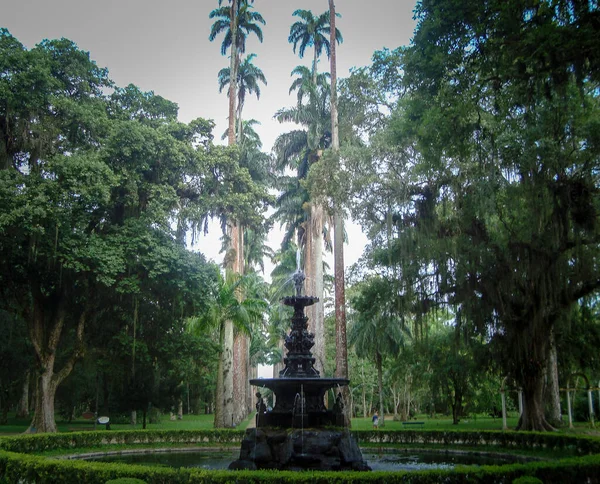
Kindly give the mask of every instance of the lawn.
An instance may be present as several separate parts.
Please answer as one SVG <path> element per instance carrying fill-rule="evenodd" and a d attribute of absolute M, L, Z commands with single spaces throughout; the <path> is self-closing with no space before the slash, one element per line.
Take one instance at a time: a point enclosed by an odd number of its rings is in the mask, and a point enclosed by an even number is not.
<path fill-rule="evenodd" d="M 386 416 L 384 428 L 382 427 L 380 418 L 380 429 L 391 430 L 404 430 L 408 429 L 419 430 L 502 430 L 502 418 L 494 419 L 488 416 L 473 416 L 462 419 L 459 424 L 453 426 L 452 419 L 448 417 L 432 418 L 423 415 L 417 417 L 414 421 L 424 422 L 423 425 L 404 426 L 401 421 L 394 421 L 391 416 Z M 192 430 L 204 430 L 213 428 L 213 415 L 203 415 L 184 415 L 183 420 L 170 420 L 168 415 L 163 416 L 160 423 L 154 424 L 147 423 L 147 429 L 152 430 L 162 429 L 167 430 L 179 429 Z M 70 422 L 58 419 L 57 425 L 60 432 L 64 432 L 80 430 L 94 430 L 93 421 L 82 419 L 75 419 Z M 18 420 L 9 416 L 9 424 L 0 426 L 0 435 L 12 435 L 24 432 L 28 428 L 29 420 Z M 589 422 L 577 422 L 573 430 L 563 427 L 559 432 L 568 433 L 578 433 L 596 435 L 600 435 L 599 431 L 591 428 Z M 372 423 L 370 418 L 352 418 L 352 430 L 372 430 Z M 135 426 L 125 423 L 120 424 L 112 423 L 111 430 L 142 430 L 141 416 Z M 519 421 L 516 414 L 509 414 L 507 421 L 509 429 L 514 429 Z M 254 414 L 252 414 L 236 428 L 245 429 L 254 418 Z M 104 430 L 104 425 L 97 425 L 97 430 Z"/>

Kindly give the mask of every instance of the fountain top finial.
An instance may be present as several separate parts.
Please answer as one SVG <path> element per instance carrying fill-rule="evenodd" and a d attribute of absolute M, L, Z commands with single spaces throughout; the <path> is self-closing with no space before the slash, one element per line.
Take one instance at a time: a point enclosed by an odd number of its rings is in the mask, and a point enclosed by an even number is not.
<path fill-rule="evenodd" d="M 303 285 L 305 279 L 305 275 L 303 271 L 299 270 L 294 273 L 293 278 L 296 294 L 298 297 L 302 295 L 302 291 Z"/>

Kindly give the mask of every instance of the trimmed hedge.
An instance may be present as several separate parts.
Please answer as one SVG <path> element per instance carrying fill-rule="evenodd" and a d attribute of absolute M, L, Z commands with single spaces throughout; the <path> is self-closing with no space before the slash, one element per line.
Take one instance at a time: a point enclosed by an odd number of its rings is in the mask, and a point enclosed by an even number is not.
<path fill-rule="evenodd" d="M 203 443 L 226 444 L 240 444 L 245 431 L 224 429 L 222 430 L 162 430 L 140 431 L 136 430 L 120 431 L 89 431 L 52 434 L 34 434 L 0 438 L 0 449 L 22 453 L 38 453 L 50 450 L 98 447 L 103 445 L 120 444 L 126 445 L 135 444 L 174 443 Z"/>
<path fill-rule="evenodd" d="M 565 454 L 589 454 L 557 460 L 493 466 L 459 466 L 452 470 L 436 470 L 413 472 L 346 472 L 210 471 L 194 468 L 175 469 L 145 466 L 54 459 L 38 455 L 30 455 L 17 452 L 41 452 L 52 449 L 65 449 L 111 444 L 165 442 L 181 443 L 186 442 L 232 443 L 241 440 L 242 431 L 157 431 L 87 432 L 68 434 L 47 434 L 0 438 L 0 478 L 8 482 L 33 482 L 41 484 L 57 484 L 67 482 L 103 484 L 107 481 L 122 478 L 138 478 L 149 484 L 242 483 L 294 484 L 359 483 L 510 483 L 523 476 L 535 477 L 545 483 L 558 482 L 600 482 L 600 454 L 600 439 L 551 434 L 511 432 L 406 431 L 388 432 L 354 432 L 360 442 L 403 444 L 408 443 L 444 443 L 452 446 L 485 444 L 511 449 L 520 447 L 569 450 Z"/>

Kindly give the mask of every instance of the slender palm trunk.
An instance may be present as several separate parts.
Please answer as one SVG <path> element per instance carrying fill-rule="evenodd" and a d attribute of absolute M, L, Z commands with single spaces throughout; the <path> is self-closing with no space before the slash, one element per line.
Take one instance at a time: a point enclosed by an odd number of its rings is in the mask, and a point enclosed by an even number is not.
<path fill-rule="evenodd" d="M 314 305 L 307 308 L 308 323 L 311 331 L 315 334 L 314 340 L 315 344 L 312 353 L 316 360 L 315 365 L 316 369 L 324 376 L 325 348 L 324 309 L 323 299 L 324 295 L 323 272 L 323 238 L 322 240 L 323 229 L 324 211 L 322 205 L 312 204 L 310 217 L 306 233 L 306 262 L 305 266 L 306 278 L 306 283 L 305 294 L 319 297 L 319 302 Z"/>
<path fill-rule="evenodd" d="M 215 408 L 215 428 L 230 427 L 234 424 L 234 370 L 234 339 L 233 322 L 229 320 L 223 323 L 220 331 L 221 335 L 221 356 L 219 362 L 218 369 Z M 231 0 L 230 28 L 232 41 L 230 55 L 229 121 L 228 128 L 228 146 L 236 145 L 236 113 L 238 53 L 236 41 L 237 37 L 237 22 L 238 0 Z M 234 220 L 228 220 L 227 225 L 227 234 L 230 245 L 226 259 L 230 269 L 239 272 L 239 249 L 240 227 Z"/>
<path fill-rule="evenodd" d="M 383 428 L 385 425 L 385 413 L 384 396 L 382 368 L 382 355 L 377 351 L 375 355 L 375 363 L 377 371 L 378 382 L 379 398 L 379 426 Z"/>
<path fill-rule="evenodd" d="M 343 219 L 340 207 L 334 204 L 334 258 L 335 292 L 336 348 L 336 377 L 348 378 L 347 340 L 346 329 L 345 294 L 343 239 Z M 332 150 L 339 154 L 338 114 L 337 107 L 337 88 L 336 25 L 335 5 L 333 0 L 329 0 L 330 20 L 330 52 L 331 98 Z M 349 387 L 344 387 L 343 396 L 345 401 L 349 401 Z M 345 418 L 348 425 L 350 425 L 350 410 L 347 405 Z"/>
<path fill-rule="evenodd" d="M 236 123 L 235 123 L 237 88 L 237 56 L 238 58 L 236 41 L 237 35 L 237 19 L 236 19 L 238 0 L 232 0 L 231 5 L 230 28 L 232 36 L 230 64 L 230 78 L 229 101 L 229 120 L 228 143 L 230 146 L 235 144 L 236 141 L 235 132 Z"/>

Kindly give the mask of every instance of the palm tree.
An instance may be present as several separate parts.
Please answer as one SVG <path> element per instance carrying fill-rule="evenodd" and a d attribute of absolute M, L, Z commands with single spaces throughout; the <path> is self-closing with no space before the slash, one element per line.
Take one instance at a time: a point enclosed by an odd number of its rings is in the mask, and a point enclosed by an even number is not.
<path fill-rule="evenodd" d="M 251 32 L 255 34 L 262 43 L 263 39 L 263 34 L 259 24 L 265 25 L 266 22 L 260 13 L 254 11 L 252 6 L 248 4 L 248 0 L 233 0 L 230 7 L 225 6 L 212 10 L 209 14 L 209 18 L 216 19 L 212 26 L 209 36 L 209 41 L 214 41 L 219 34 L 224 33 L 225 35 L 221 45 L 221 54 L 226 55 L 228 50 L 232 47 L 232 40 L 233 36 L 231 26 L 231 12 L 235 2 L 236 14 L 235 18 L 236 20 L 236 41 L 235 46 L 236 54 L 241 54 L 245 53 L 246 41 Z"/>
<path fill-rule="evenodd" d="M 328 80 L 330 77 L 329 73 L 319 73 L 316 77 L 316 82 L 313 74 L 306 66 L 298 65 L 292 70 L 291 75 L 297 75 L 298 77 L 293 81 L 289 91 L 290 94 L 297 89 L 298 104 L 301 105 L 305 97 L 309 97 L 312 86 L 317 86 L 317 89 L 329 89 L 329 85 Z"/>
<path fill-rule="evenodd" d="M 230 0 L 231 7 L 221 6 L 223 1 L 219 0 L 219 8 L 210 12 L 209 18 L 216 18 L 209 35 L 209 40 L 214 41 L 219 34 L 224 33 L 224 38 L 221 45 L 221 54 L 226 55 L 228 49 L 231 49 L 230 60 L 230 72 L 234 73 L 229 91 L 229 119 L 230 131 L 229 144 L 235 144 L 235 116 L 236 112 L 235 103 L 237 92 L 237 71 L 240 61 L 239 56 L 245 52 L 246 40 L 251 33 L 255 34 L 262 43 L 263 37 L 262 30 L 258 24 L 267 24 L 261 14 L 252 10 L 252 6 L 248 4 L 248 0 Z"/>
<path fill-rule="evenodd" d="M 293 107 L 279 110 L 275 116 L 280 122 L 293 122 L 303 126 L 304 130 L 296 130 L 279 136 L 275 143 L 276 165 L 278 169 L 292 168 L 297 170 L 297 180 L 288 180 L 289 193 L 284 193 L 280 198 L 280 202 L 289 202 L 293 200 L 298 204 L 294 207 L 289 203 L 279 208 L 287 208 L 287 235 L 296 229 L 299 235 L 298 244 L 304 247 L 304 270 L 306 274 L 306 292 L 319 297 L 321 301 L 307 309 L 307 313 L 312 330 L 315 334 L 315 345 L 313 353 L 316 359 L 316 366 L 319 371 L 323 371 L 325 358 L 323 290 L 323 230 L 325 213 L 322 206 L 312 203 L 300 181 L 306 177 L 311 165 L 318 161 L 321 151 L 329 146 L 330 138 L 329 107 L 328 101 L 330 93 L 326 85 L 318 86 L 307 80 L 302 87 L 306 93 L 299 104 Z"/>
<path fill-rule="evenodd" d="M 301 20 L 295 22 L 291 27 L 288 42 L 293 44 L 293 48 L 294 54 L 298 48 L 299 57 L 303 58 L 305 51 L 307 47 L 313 47 L 313 63 L 312 67 L 313 79 L 314 84 L 317 84 L 316 76 L 318 59 L 324 49 L 328 57 L 330 54 L 330 14 L 327 12 L 315 17 L 310 10 L 297 9 L 292 16 L 298 16 Z M 335 38 L 338 43 L 343 41 L 341 33 L 335 28 Z"/>
<path fill-rule="evenodd" d="M 242 112 L 247 94 L 256 94 L 258 100 L 260 97 L 260 90 L 259 81 L 267 86 L 267 81 L 261 69 L 254 65 L 252 61 L 256 54 L 249 54 L 238 67 L 237 82 L 238 89 L 237 98 L 237 110 L 236 114 L 237 124 L 237 139 L 239 143 L 242 136 L 243 127 L 242 118 Z M 231 68 L 222 68 L 218 74 L 219 92 L 222 92 L 225 86 L 230 84 L 230 76 Z"/>
<path fill-rule="evenodd" d="M 235 131 L 236 105 L 238 69 L 241 54 L 245 52 L 246 39 L 253 32 L 261 42 L 263 38 L 262 31 L 259 25 L 267 23 L 259 13 L 253 11 L 247 0 L 230 0 L 230 7 L 222 7 L 222 0 L 219 0 L 219 7 L 211 12 L 208 17 L 216 19 L 211 29 L 209 40 L 213 41 L 219 34 L 224 33 L 224 37 L 221 47 L 222 56 L 230 49 L 229 124 L 229 135 L 228 144 L 233 146 L 236 142 Z M 233 426 L 233 414 L 244 415 L 238 411 L 242 396 L 235 394 L 234 382 L 240 379 L 240 365 L 234 366 L 234 355 L 240 339 L 234 340 L 232 322 L 226 322 L 224 349 L 221 358 L 229 358 L 223 365 L 228 374 L 223 384 L 223 393 L 224 397 L 217 400 L 217 405 L 226 405 L 220 413 L 231 413 Z M 244 268 L 243 229 L 237 221 L 230 218 L 226 222 L 226 239 L 229 243 L 225 258 L 234 272 L 241 274 Z M 229 426 L 229 421 L 219 418 L 219 423 Z"/>
<path fill-rule="evenodd" d="M 232 351 L 226 343 L 228 337 L 227 332 L 235 329 L 245 334 L 251 334 L 251 327 L 253 323 L 260 322 L 267 308 L 266 300 L 253 297 L 246 297 L 240 301 L 239 293 L 244 292 L 249 280 L 243 276 L 227 271 L 225 277 L 218 273 L 216 286 L 214 287 L 206 310 L 199 316 L 188 320 L 188 331 L 196 334 L 203 332 L 208 328 L 219 328 L 219 341 L 222 352 Z M 232 358 L 219 358 L 217 380 L 215 414 L 214 426 L 218 428 L 230 425 L 225 419 L 230 417 L 224 413 L 224 409 L 228 408 L 232 402 L 228 402 L 219 405 L 218 402 L 229 397 L 225 392 L 224 378 L 227 373 L 233 371 L 230 366 Z M 229 337 L 233 339 L 233 334 Z"/>
<path fill-rule="evenodd" d="M 357 355 L 374 362 L 377 372 L 380 403 L 379 409 L 381 426 L 384 426 L 383 360 L 385 356 L 397 354 L 407 338 L 410 334 L 402 318 L 396 314 L 394 302 L 396 298 L 390 283 L 381 277 L 374 277 L 364 282 L 359 284 L 357 296 L 351 301 L 353 309 L 352 322 L 348 334 L 350 345 L 354 347 Z"/>

